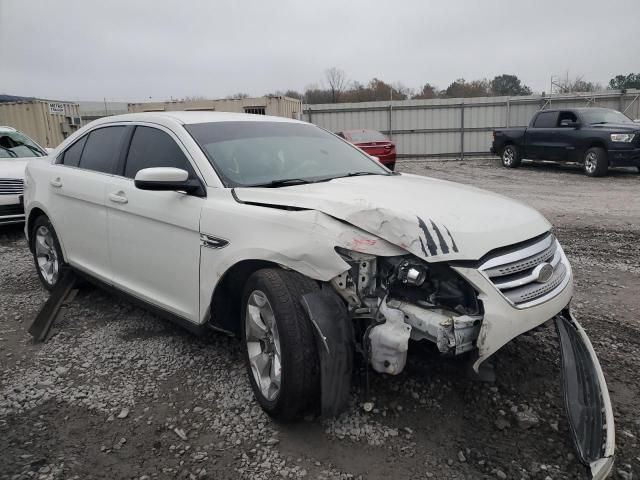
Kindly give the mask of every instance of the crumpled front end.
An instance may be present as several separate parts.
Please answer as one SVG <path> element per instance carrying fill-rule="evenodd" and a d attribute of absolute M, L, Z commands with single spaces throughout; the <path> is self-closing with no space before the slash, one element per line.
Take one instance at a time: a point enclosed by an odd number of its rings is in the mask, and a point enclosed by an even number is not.
<path fill-rule="evenodd" d="M 483 257 L 477 266 L 453 266 L 454 270 L 472 284 L 484 309 L 482 324 L 476 343 L 478 350 L 478 358 L 474 366 L 477 370 L 479 365 L 500 348 L 514 338 L 550 320 L 568 305 L 573 294 L 573 283 L 571 267 L 559 243 L 552 234 L 548 233 L 540 237 L 517 245 L 496 250 Z"/>
<path fill-rule="evenodd" d="M 379 372 L 394 375 L 404 371 L 410 340 L 431 342 L 444 355 L 454 356 L 467 352 L 476 352 L 474 367 L 477 372 L 481 363 L 514 338 L 555 318 L 558 330 L 563 361 L 564 391 L 569 418 L 580 459 L 591 468 L 593 478 L 605 478 L 612 465 L 614 444 L 611 406 L 605 381 L 595 353 L 584 331 L 567 312 L 573 292 L 572 269 L 566 256 L 553 234 L 548 232 L 528 241 L 491 251 L 476 262 L 443 262 L 429 263 L 411 254 L 386 257 L 336 248 L 338 252 L 351 268 L 331 280 L 332 289 L 347 303 L 348 316 L 353 325 L 353 338 L 373 369 Z"/>

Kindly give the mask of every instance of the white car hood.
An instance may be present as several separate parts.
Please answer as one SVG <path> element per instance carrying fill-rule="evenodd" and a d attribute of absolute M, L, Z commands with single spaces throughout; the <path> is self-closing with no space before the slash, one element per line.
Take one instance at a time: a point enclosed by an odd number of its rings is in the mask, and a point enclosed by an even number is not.
<path fill-rule="evenodd" d="M 414 175 L 403 174 L 391 176 L 364 176 L 336 179 L 326 182 L 275 188 L 237 188 L 233 190 L 238 201 L 257 204 L 296 207 L 316 210 L 349 223 L 400 247 L 427 261 L 458 260 L 477 260 L 491 250 L 530 239 L 549 230 L 551 226 L 543 216 L 533 209 L 517 201 L 486 191 L 456 183 Z"/>
<path fill-rule="evenodd" d="M 29 161 L 34 160 L 31 158 L 0 158 L 0 178 L 19 179 L 24 179 L 25 173 L 25 168 Z"/>

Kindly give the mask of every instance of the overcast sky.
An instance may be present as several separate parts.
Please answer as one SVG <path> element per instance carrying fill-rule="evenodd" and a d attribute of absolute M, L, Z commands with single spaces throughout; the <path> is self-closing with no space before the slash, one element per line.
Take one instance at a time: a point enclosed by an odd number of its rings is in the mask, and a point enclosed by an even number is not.
<path fill-rule="evenodd" d="M 372 76 L 418 89 L 425 81 L 445 89 L 455 78 L 475 79 L 507 73 L 516 74 L 535 91 L 548 91 L 550 75 L 584 76 L 585 80 L 606 84 L 614 74 L 640 72 L 640 0 L 617 1 L 587 0 L 574 1 L 504 0 L 461 1 L 393 0 L 225 0 L 198 1 L 192 0 L 0 0 L 0 93 L 66 100 L 138 100 L 190 96 L 223 97 L 240 91 L 258 95 L 289 88 L 299 90 L 323 79 L 325 69 L 334 66 L 344 70 L 349 79 L 366 83 Z"/>

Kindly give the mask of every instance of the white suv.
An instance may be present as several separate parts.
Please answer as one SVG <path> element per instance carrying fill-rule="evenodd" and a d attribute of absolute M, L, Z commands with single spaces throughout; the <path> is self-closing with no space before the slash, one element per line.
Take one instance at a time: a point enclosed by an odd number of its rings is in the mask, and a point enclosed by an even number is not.
<path fill-rule="evenodd" d="M 201 112 L 168 112 L 115 116 L 93 122 L 67 139 L 52 155 L 52 163 L 27 167 L 25 202 L 28 220 L 25 228 L 41 280 L 49 290 L 58 284 L 63 266 L 120 292 L 196 332 L 211 326 L 240 336 L 245 342 L 249 378 L 258 402 L 275 418 L 291 419 L 318 408 L 333 415 L 341 410 L 348 399 L 354 350 L 362 352 L 376 371 L 397 375 L 404 369 L 409 340 L 431 342 L 444 355 L 470 354 L 476 368 L 511 339 L 555 317 L 560 332 L 564 358 L 575 357 L 578 370 L 565 366 L 565 373 L 589 371 L 577 380 L 578 389 L 600 388 L 605 418 L 580 430 L 590 435 L 609 435 L 612 429 L 611 409 L 600 367 L 587 337 L 568 312 L 573 287 L 571 266 L 542 215 L 524 205 L 492 193 L 444 181 L 390 172 L 369 156 L 333 134 L 305 122 L 255 115 Z M 612 450 L 584 453 L 585 461 L 610 457 Z M 571 350 L 575 344 L 585 346 L 578 353 Z"/>

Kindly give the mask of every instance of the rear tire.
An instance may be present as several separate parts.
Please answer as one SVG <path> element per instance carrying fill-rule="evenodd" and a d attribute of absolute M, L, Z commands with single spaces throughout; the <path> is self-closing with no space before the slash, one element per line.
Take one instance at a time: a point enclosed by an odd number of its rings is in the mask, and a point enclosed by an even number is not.
<path fill-rule="evenodd" d="M 35 220 L 29 237 L 37 273 L 44 287 L 50 291 L 54 289 L 60 280 L 62 267 L 66 265 L 55 230 L 49 219 L 45 215 L 41 215 Z"/>
<path fill-rule="evenodd" d="M 318 405 L 320 388 L 319 358 L 313 328 L 301 304 L 301 296 L 320 289 L 314 281 L 297 273 L 274 268 L 260 270 L 254 273 L 245 284 L 242 303 L 241 335 L 245 348 L 245 361 L 252 389 L 262 408 L 272 417 L 282 422 L 298 419 Z"/>
<path fill-rule="evenodd" d="M 583 169 L 586 175 L 592 177 L 596 177 L 605 176 L 608 171 L 608 164 L 607 153 L 603 148 L 597 147 L 592 147 L 585 152 L 583 164 Z"/>
<path fill-rule="evenodd" d="M 518 168 L 521 164 L 521 160 L 518 149 L 515 145 L 509 144 L 504 147 L 501 154 L 501 160 L 504 167 L 509 168 Z"/>

